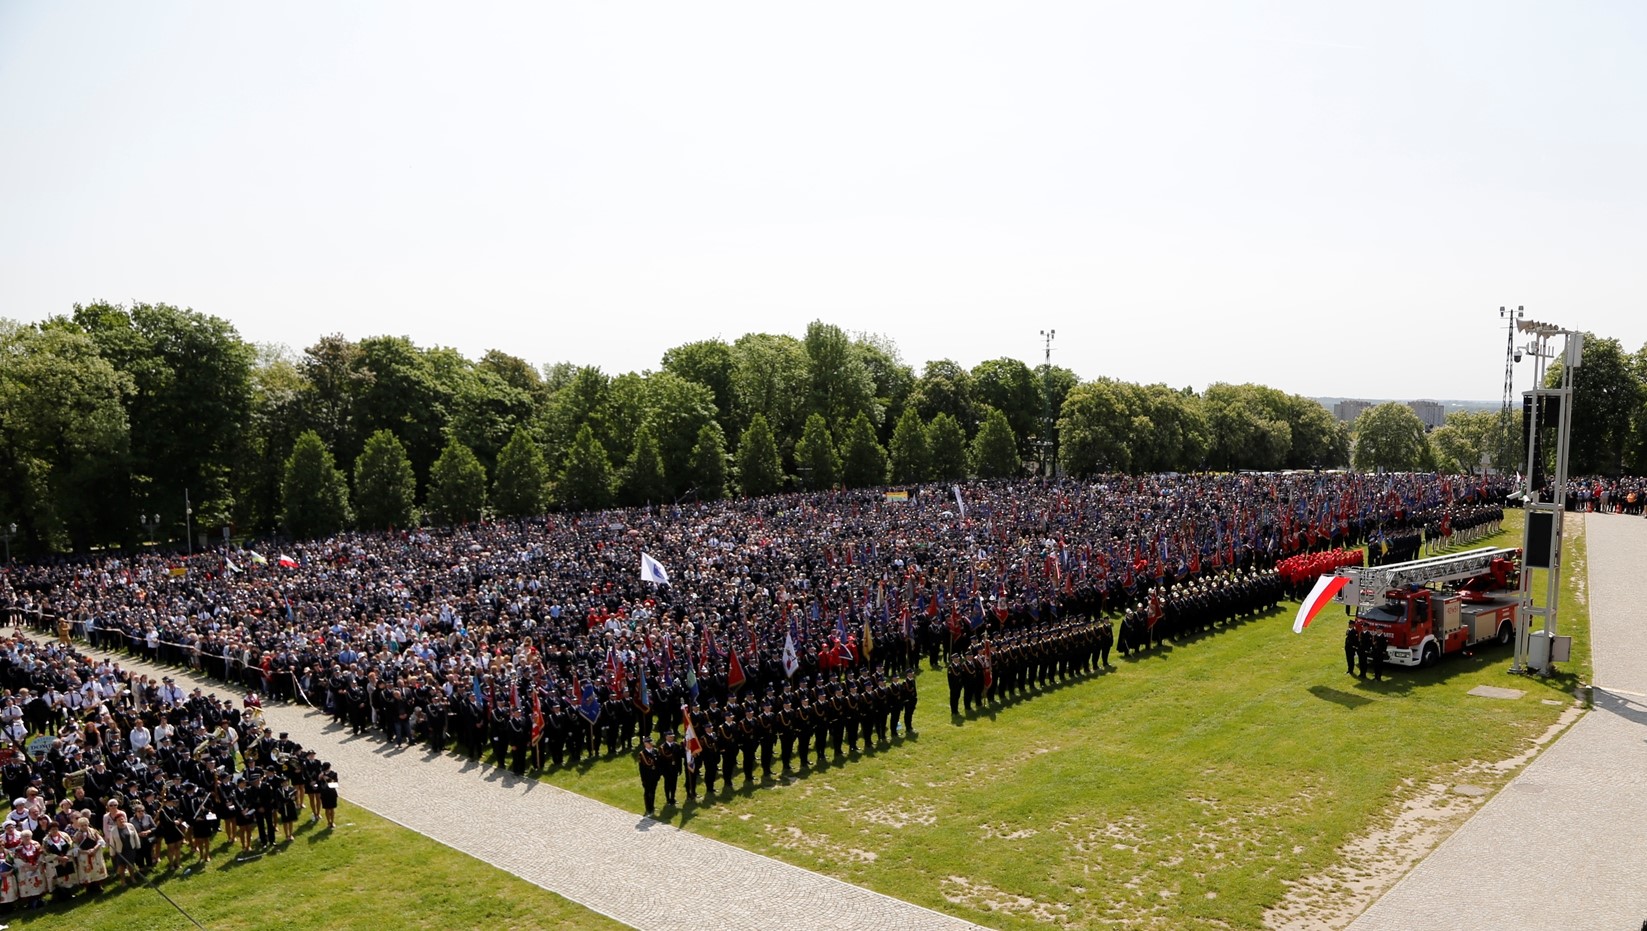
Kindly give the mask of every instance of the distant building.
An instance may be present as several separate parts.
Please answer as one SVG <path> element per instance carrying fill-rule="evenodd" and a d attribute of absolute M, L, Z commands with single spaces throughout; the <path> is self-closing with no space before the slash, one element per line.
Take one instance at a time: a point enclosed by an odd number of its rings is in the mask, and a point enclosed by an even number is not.
<path fill-rule="evenodd" d="M 1363 400 L 1344 399 L 1337 402 L 1333 407 L 1333 413 L 1336 419 L 1341 422 L 1353 422 L 1365 411 L 1373 406 L 1371 402 Z"/>
<path fill-rule="evenodd" d="M 1445 417 L 1445 408 L 1441 403 L 1428 400 L 1415 400 L 1407 404 L 1425 425 L 1427 429 L 1433 429 L 1442 425 Z"/>

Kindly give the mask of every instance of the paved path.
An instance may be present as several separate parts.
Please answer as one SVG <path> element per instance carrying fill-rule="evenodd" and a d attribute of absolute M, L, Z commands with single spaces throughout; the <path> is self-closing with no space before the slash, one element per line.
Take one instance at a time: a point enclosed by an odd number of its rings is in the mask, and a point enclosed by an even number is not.
<path fill-rule="evenodd" d="M 1350 931 L 1608 931 L 1637 931 L 1647 917 L 1647 520 L 1614 515 L 1586 515 L 1592 640 L 1595 674 L 1594 708 L 1350 927 Z"/>
<path fill-rule="evenodd" d="M 350 738 L 325 715 L 302 706 L 266 705 L 267 725 L 320 752 L 341 773 L 341 794 L 350 802 L 510 872 L 595 911 L 640 929 L 726 929 L 819 928 L 888 931 L 977 928 L 970 923 L 666 825 L 507 771 L 448 754 L 430 754 L 426 748 L 395 750 L 377 738 Z M 90 655 L 108 655 L 128 669 L 188 679 L 186 671 L 155 666 L 91 649 Z M 201 678 L 196 684 L 230 695 L 220 683 Z"/>

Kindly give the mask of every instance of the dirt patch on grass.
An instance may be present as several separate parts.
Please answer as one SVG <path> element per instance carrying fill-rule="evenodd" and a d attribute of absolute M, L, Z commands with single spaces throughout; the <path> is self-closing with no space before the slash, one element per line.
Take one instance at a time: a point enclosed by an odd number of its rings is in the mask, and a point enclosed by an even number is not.
<path fill-rule="evenodd" d="M 1408 780 L 1401 793 L 1400 809 L 1393 820 L 1347 842 L 1339 849 L 1337 861 L 1324 871 L 1290 884 L 1287 896 L 1265 914 L 1265 926 L 1274 931 L 1333 931 L 1347 926 L 1469 818 L 1491 795 L 1475 797 L 1454 793 L 1451 787 L 1463 783 L 1484 783 L 1495 790 L 1505 784 L 1509 775 L 1529 763 L 1542 747 L 1566 729 L 1583 711 L 1576 705 L 1565 710 L 1557 721 L 1516 756 L 1494 762 L 1477 761 L 1461 768 L 1449 781 L 1420 785 Z"/>
<path fill-rule="evenodd" d="M 989 912 L 1000 912 L 1032 920 L 1038 923 L 1063 925 L 1068 922 L 1069 905 L 1061 903 L 1044 903 L 1028 897 L 1011 894 L 990 885 L 964 877 L 951 875 L 939 884 L 945 899 L 954 904 Z"/>

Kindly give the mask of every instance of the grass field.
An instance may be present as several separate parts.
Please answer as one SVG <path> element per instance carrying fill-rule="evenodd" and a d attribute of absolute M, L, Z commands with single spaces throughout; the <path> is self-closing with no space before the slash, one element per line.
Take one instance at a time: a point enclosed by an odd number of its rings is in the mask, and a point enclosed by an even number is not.
<path fill-rule="evenodd" d="M 1410 786 L 1452 780 L 1473 762 L 1511 758 L 1552 725 L 1567 702 L 1580 677 L 1572 671 L 1546 681 L 1508 675 L 1508 650 L 1455 658 L 1429 670 L 1395 671 L 1379 684 L 1345 675 L 1339 609 L 1329 608 L 1303 636 L 1291 633 L 1293 603 L 1266 616 L 1134 659 L 1113 659 L 1119 668 L 959 722 L 950 720 L 942 671 L 922 673 L 916 737 L 874 754 L 776 785 L 744 790 L 663 817 L 696 832 L 994 927 L 1029 928 L 1046 924 L 1255 928 L 1286 892 L 1286 883 L 1329 867 L 1345 841 L 1389 820 Z M 548 774 L 546 780 L 638 813 L 642 798 L 631 760 L 621 759 Z M 1575 634 L 1573 671 L 1588 671 L 1587 614 L 1568 583 L 1562 632 Z M 1480 683 L 1529 690 L 1517 701 L 1481 699 L 1464 694 Z M 1489 543 L 1520 545 L 1519 514 L 1504 531 Z M 1582 545 L 1568 550 L 1567 565 L 1583 578 Z M 1469 781 L 1497 788 L 1479 771 Z"/>
<path fill-rule="evenodd" d="M 226 843 L 215 849 L 213 863 L 204 873 L 182 876 L 158 874 L 158 888 L 207 928 L 217 931 L 277 929 L 440 929 L 595 929 L 624 927 L 543 889 L 344 802 L 337 811 L 337 830 L 300 823 L 296 839 L 276 852 L 239 863 Z M 108 883 L 100 896 L 28 912 L 14 913 L 2 919 L 14 928 L 73 928 L 79 931 L 168 931 L 195 927 L 155 890 Z"/>

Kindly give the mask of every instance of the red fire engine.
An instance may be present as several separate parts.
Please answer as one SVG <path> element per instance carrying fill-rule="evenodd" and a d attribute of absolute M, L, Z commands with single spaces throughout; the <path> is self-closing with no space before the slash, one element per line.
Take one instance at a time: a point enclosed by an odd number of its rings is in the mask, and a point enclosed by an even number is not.
<path fill-rule="evenodd" d="M 1360 625 L 1385 639 L 1387 663 L 1405 666 L 1430 666 L 1442 657 L 1492 640 L 1504 646 L 1512 642 L 1515 631 L 1516 595 L 1521 553 L 1520 549 L 1487 547 L 1391 565 L 1339 569 L 1336 574 L 1349 580 L 1333 597 L 1334 602 L 1350 607 Z"/>

